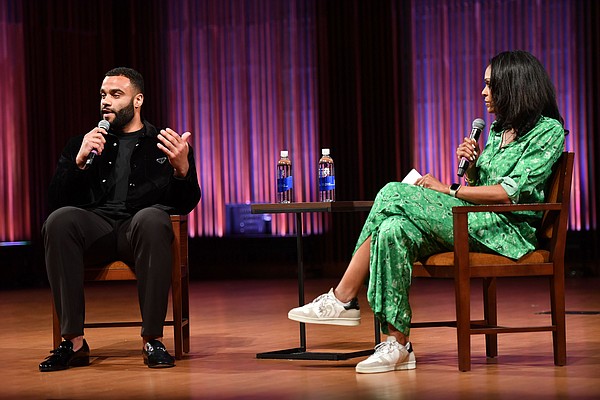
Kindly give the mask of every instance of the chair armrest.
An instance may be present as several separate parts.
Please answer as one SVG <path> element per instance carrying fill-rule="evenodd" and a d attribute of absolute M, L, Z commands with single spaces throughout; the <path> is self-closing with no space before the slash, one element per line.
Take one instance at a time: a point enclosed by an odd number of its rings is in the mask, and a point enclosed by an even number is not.
<path fill-rule="evenodd" d="M 453 214 L 466 214 L 472 212 L 492 212 L 501 213 L 521 211 L 549 211 L 553 210 L 558 211 L 562 208 L 562 203 L 532 203 L 530 204 L 503 204 L 481 205 L 457 206 L 453 207 L 452 210 Z"/>
<path fill-rule="evenodd" d="M 460 280 L 465 280 L 469 279 L 469 254 L 470 250 L 468 236 L 468 213 L 475 212 L 488 212 L 503 213 L 519 211 L 547 211 L 560 212 L 564 204 L 558 203 L 533 203 L 531 204 L 503 204 L 481 205 L 456 206 L 452 208 L 453 216 L 454 244 L 454 262 L 457 267 L 455 270 L 455 279 Z"/>

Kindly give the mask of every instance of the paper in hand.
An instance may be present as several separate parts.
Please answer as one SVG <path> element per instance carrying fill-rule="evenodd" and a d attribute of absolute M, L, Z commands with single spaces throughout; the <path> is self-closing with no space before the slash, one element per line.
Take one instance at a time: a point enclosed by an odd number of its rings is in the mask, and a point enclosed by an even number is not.
<path fill-rule="evenodd" d="M 421 175 L 417 170 L 413 168 L 404 178 L 402 181 L 402 183 L 413 184 L 415 183 L 417 179 L 421 177 Z"/>

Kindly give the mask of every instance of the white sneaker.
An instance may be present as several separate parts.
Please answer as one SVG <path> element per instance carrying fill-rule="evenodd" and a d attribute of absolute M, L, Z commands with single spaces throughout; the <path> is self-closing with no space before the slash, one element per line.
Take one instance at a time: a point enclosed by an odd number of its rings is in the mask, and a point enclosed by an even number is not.
<path fill-rule="evenodd" d="M 288 318 L 295 321 L 306 323 L 324 324 L 350 326 L 355 326 L 360 324 L 360 312 L 357 299 L 353 299 L 350 304 L 346 306 L 336 298 L 332 289 L 327 293 L 321 295 L 311 302 L 301 307 L 295 308 L 289 311 Z"/>
<path fill-rule="evenodd" d="M 357 373 L 376 373 L 387 372 L 397 370 L 410 370 L 416 368 L 416 360 L 410 341 L 404 346 L 398 342 L 395 337 L 389 336 L 385 342 L 380 343 L 375 347 L 375 351 L 373 355 L 357 364 L 355 369 Z"/>

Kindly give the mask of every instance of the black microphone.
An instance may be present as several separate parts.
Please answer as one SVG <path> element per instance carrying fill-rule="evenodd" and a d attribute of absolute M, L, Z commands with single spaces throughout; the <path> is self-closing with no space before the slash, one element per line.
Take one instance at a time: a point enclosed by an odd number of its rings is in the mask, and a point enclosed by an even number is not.
<path fill-rule="evenodd" d="M 98 154 L 96 149 L 92 149 L 92 150 L 88 155 L 86 162 L 83 169 L 85 170 L 89 168 L 92 164 L 94 160 L 97 155 Z M 110 127 L 110 124 L 107 120 L 101 119 L 98 124 L 98 128 L 101 128 L 108 132 L 108 131 Z"/>
<path fill-rule="evenodd" d="M 485 127 L 485 122 L 482 118 L 478 118 L 472 121 L 472 129 L 469 138 L 473 139 L 477 142 L 481 133 Z M 463 157 L 460 161 L 457 173 L 458 176 L 461 177 L 464 175 L 469 166 L 469 160 Z"/>

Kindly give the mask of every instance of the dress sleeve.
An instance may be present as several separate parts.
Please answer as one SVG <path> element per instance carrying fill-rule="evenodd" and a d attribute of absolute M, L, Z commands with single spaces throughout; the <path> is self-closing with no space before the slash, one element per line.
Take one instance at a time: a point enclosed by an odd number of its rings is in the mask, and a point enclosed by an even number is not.
<path fill-rule="evenodd" d="M 522 154 L 512 170 L 506 176 L 498 177 L 496 182 L 502 186 L 513 203 L 524 203 L 543 202 L 545 198 L 545 187 L 553 166 L 564 150 L 564 129 L 557 120 L 546 119 L 529 132 L 523 139 L 528 139 L 527 145 L 523 150 Z"/>

